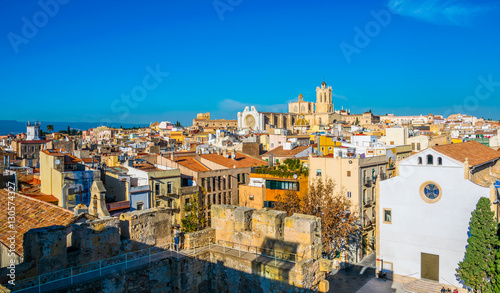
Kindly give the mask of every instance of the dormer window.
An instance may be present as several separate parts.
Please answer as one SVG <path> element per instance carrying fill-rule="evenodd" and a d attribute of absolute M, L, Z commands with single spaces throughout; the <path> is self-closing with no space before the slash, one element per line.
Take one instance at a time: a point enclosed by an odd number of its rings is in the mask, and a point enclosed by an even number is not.
<path fill-rule="evenodd" d="M 433 165 L 433 156 L 431 155 L 427 155 L 427 165 Z"/>
<path fill-rule="evenodd" d="M 422 165 L 422 157 L 418 157 L 418 164 L 421 165 Z"/>
<path fill-rule="evenodd" d="M 442 158 L 440 157 L 438 157 L 437 161 L 438 165 L 440 165 L 441 167 L 442 163 Z"/>

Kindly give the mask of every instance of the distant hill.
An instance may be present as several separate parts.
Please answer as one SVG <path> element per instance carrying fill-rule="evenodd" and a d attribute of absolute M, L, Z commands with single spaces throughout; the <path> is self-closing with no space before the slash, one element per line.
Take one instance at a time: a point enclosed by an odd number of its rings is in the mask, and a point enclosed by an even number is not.
<path fill-rule="evenodd" d="M 66 130 L 69 125 L 71 129 L 82 130 L 87 130 L 91 128 L 97 127 L 103 124 L 99 122 L 59 122 L 41 121 L 41 129 L 45 132 L 47 132 L 46 126 L 52 124 L 55 132 L 62 130 Z M 27 121 L 22 122 L 13 120 L 0 120 L 0 135 L 26 133 L 26 125 Z M 132 124 L 116 123 L 112 123 L 106 126 L 119 128 L 121 125 L 125 128 L 140 127 L 144 127 L 149 125 L 143 124 Z"/>

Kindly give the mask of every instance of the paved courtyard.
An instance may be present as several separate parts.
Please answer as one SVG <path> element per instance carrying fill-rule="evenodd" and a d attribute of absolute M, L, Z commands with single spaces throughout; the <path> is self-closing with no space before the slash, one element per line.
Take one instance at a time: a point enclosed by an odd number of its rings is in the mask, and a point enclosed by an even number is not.
<path fill-rule="evenodd" d="M 330 284 L 330 292 L 341 293 L 399 293 L 403 292 L 400 284 L 382 280 L 375 277 L 375 254 L 371 254 L 363 259 L 360 263 L 350 266 L 347 271 L 343 269 L 341 270 L 335 271 L 327 278 Z"/>

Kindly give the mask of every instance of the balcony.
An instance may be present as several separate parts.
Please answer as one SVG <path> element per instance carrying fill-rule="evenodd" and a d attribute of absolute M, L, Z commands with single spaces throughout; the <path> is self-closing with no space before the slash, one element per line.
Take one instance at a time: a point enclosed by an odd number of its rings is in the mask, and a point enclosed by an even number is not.
<path fill-rule="evenodd" d="M 367 198 L 369 199 L 364 199 L 363 201 L 363 205 L 366 207 L 373 206 L 371 205 L 375 204 L 375 200 L 372 198 Z"/>
<path fill-rule="evenodd" d="M 373 181 L 373 177 L 371 176 L 366 176 L 363 181 L 364 185 L 369 186 L 371 186 Z"/>

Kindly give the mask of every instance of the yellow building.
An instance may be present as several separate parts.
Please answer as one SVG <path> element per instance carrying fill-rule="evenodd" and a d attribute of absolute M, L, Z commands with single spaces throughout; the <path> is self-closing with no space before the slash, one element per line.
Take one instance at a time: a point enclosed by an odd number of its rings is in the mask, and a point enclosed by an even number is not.
<path fill-rule="evenodd" d="M 87 170 L 80 159 L 68 153 L 62 153 L 56 150 L 44 150 L 40 152 L 40 169 L 41 193 L 48 195 L 52 195 L 58 199 L 58 205 L 64 208 L 72 209 L 75 206 L 81 203 L 89 206 L 90 202 L 90 191 L 93 181 L 100 179 L 100 172 L 96 170 Z"/>
<path fill-rule="evenodd" d="M 319 146 L 318 146 L 320 151 L 323 155 L 327 155 L 334 154 L 335 147 L 340 147 L 342 143 L 338 141 L 337 142 L 335 137 L 329 136 L 319 136 Z M 315 141 L 318 142 L 317 138 Z"/>

